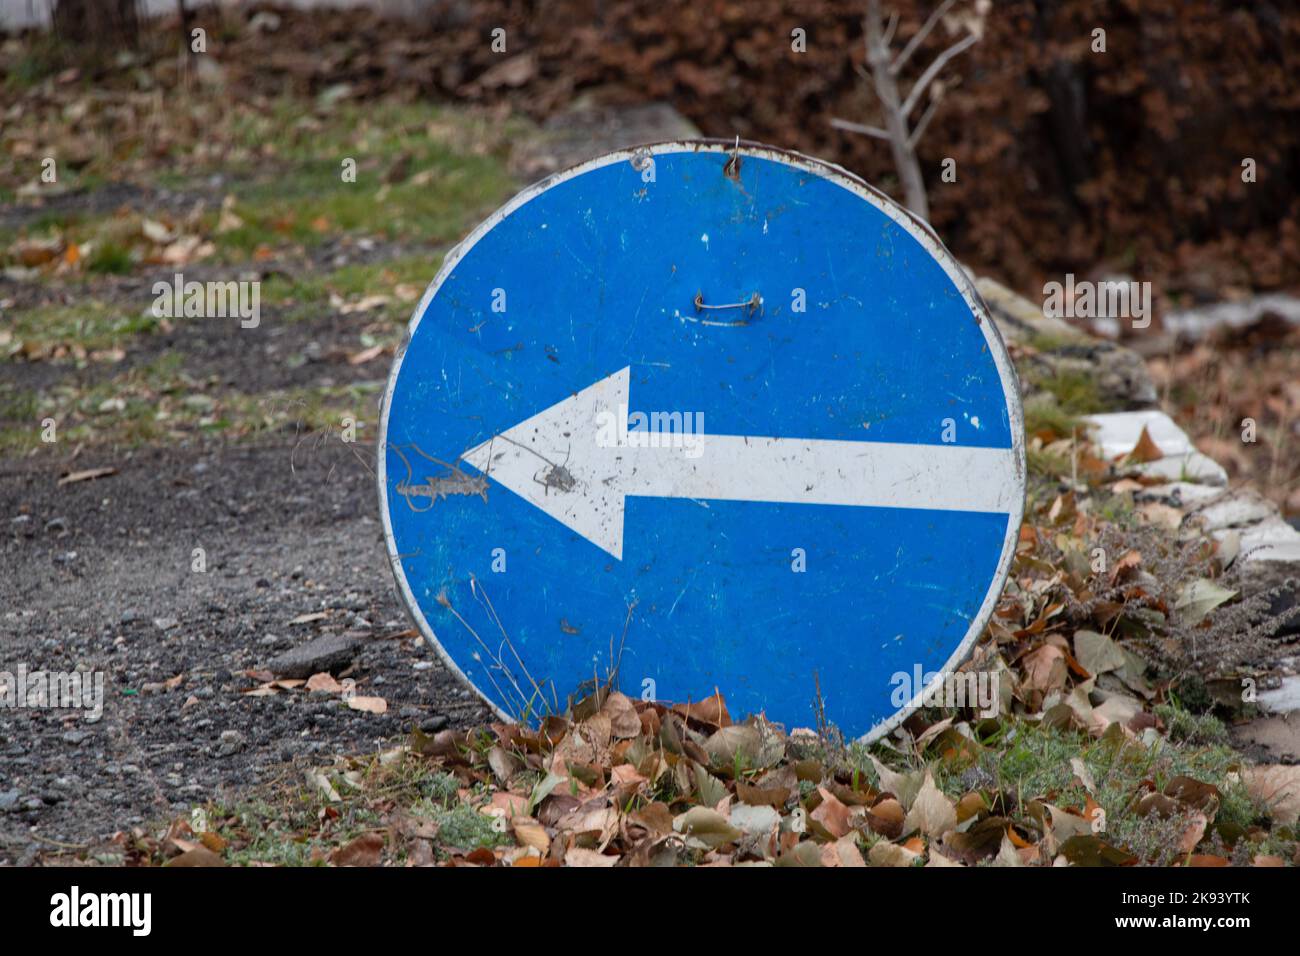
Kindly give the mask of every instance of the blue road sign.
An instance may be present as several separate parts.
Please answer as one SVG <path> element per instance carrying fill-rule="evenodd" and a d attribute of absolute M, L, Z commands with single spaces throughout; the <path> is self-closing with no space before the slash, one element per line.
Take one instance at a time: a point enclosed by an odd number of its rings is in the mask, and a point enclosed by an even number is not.
<path fill-rule="evenodd" d="M 581 684 L 610 676 L 632 697 L 693 701 L 722 690 L 734 714 L 760 713 L 792 727 L 812 724 L 819 690 L 826 716 L 850 736 L 874 739 L 896 726 L 970 651 L 993 609 L 1014 552 L 1024 499 L 1023 429 L 1015 375 L 999 336 L 965 274 L 926 227 L 839 167 L 765 147 L 716 143 L 669 143 L 606 155 L 545 180 L 519 194 L 451 252 L 417 308 L 388 383 L 378 456 L 380 500 L 390 558 L 403 596 L 422 633 L 498 712 L 513 718 L 557 707 Z"/>

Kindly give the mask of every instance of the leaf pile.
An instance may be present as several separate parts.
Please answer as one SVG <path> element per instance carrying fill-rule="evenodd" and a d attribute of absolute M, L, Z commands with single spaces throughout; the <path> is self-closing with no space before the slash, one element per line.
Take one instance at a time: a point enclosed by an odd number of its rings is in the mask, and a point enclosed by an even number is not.
<path fill-rule="evenodd" d="M 126 863 L 167 865 L 274 864 L 509 866 L 1007 866 L 1171 864 L 1276 866 L 1295 862 L 1298 768 L 1239 768 L 1229 751 L 1182 751 L 1171 742 L 1135 740 L 1115 721 L 1097 741 L 1020 719 L 933 720 L 917 715 L 887 746 L 847 748 L 810 730 L 785 731 L 759 717 L 733 723 L 721 694 L 686 706 L 644 702 L 604 689 L 534 729 L 510 723 L 412 736 L 406 745 L 308 774 L 306 788 L 286 787 L 277 806 L 196 809 L 190 820 L 175 820 L 160 839 L 137 830 L 114 839 Z"/>

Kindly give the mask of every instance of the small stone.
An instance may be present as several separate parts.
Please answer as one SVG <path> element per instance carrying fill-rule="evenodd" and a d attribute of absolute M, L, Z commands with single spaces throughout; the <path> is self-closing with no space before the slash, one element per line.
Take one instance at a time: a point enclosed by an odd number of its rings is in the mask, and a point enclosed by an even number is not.
<path fill-rule="evenodd" d="M 231 756 L 241 751 L 246 746 L 246 737 L 237 730 L 225 730 L 220 735 L 217 750 L 217 756 L 222 757 Z"/>
<path fill-rule="evenodd" d="M 14 812 L 19 808 L 20 796 L 19 791 L 15 790 L 0 792 L 0 811 L 5 813 Z"/>
<path fill-rule="evenodd" d="M 292 679 L 304 679 L 321 672 L 338 673 L 353 661 L 363 642 L 361 638 L 352 634 L 326 634 L 272 658 L 265 667 L 278 677 Z"/>

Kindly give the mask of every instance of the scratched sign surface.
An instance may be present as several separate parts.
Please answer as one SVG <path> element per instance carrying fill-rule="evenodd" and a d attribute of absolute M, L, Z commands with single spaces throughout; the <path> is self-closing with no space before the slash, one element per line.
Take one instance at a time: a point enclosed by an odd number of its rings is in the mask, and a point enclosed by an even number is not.
<path fill-rule="evenodd" d="M 381 507 L 392 565 L 405 600 L 428 641 L 501 713 L 515 717 L 561 708 L 579 686 L 614 674 L 619 688 L 635 697 L 687 702 L 722 690 L 734 715 L 760 712 L 791 727 L 812 724 L 818 689 L 828 718 L 850 736 L 878 737 L 911 713 L 924 690 L 970 651 L 1006 577 L 1023 508 L 1024 476 L 1020 404 L 1005 348 L 961 270 L 926 229 L 842 169 L 759 146 L 677 143 L 607 155 L 535 185 L 504 206 L 450 254 L 417 309 L 388 386 L 378 459 Z"/>

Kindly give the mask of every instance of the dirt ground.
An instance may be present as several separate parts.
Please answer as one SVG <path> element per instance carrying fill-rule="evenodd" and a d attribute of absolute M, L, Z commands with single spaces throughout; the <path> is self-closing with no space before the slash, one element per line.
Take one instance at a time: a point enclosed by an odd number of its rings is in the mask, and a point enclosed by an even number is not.
<path fill-rule="evenodd" d="M 116 476 L 58 487 L 67 460 L 51 454 L 7 464 L 0 476 L 0 511 L 5 521 L 0 599 L 6 660 L 52 670 L 88 669 L 106 672 L 103 718 L 93 723 L 75 711 L 0 711 L 1 792 L 17 790 L 16 805 L 0 816 L 0 862 L 20 862 L 52 842 L 81 844 L 293 771 L 294 762 L 320 764 L 336 753 L 365 752 L 413 725 L 431 729 L 484 719 L 479 704 L 411 633 L 387 571 L 372 479 L 353 451 L 368 461 L 373 449 L 307 440 L 210 449 L 143 449 L 112 461 Z M 359 692 L 385 697 L 388 713 L 376 716 L 300 693 L 248 696 L 259 682 L 243 673 L 321 633 L 346 631 L 366 639 L 351 671 Z M 207 572 L 191 571 L 194 547 L 206 549 Z M 300 626 L 288 623 L 297 616 L 324 611 L 326 618 Z M 77 468 L 111 463 L 106 456 L 87 454 Z M 183 678 L 174 690 L 144 690 L 178 676 Z"/>

